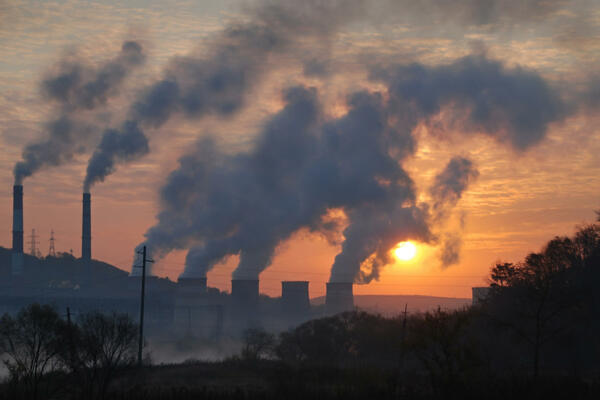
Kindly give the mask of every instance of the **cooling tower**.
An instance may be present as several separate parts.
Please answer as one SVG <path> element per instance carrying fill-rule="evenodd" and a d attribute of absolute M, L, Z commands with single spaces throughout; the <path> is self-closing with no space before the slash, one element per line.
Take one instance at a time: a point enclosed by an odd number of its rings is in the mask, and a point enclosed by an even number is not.
<path fill-rule="evenodd" d="M 259 280 L 249 280 L 235 279 L 231 281 L 232 283 L 232 290 L 231 294 L 233 307 L 238 311 L 244 310 L 251 311 L 257 310 L 259 297 Z"/>
<path fill-rule="evenodd" d="M 90 193 L 83 193 L 83 204 L 82 227 L 82 243 L 81 258 L 85 260 L 91 260 L 91 197 Z"/>
<path fill-rule="evenodd" d="M 207 294 L 207 278 L 193 278 L 179 277 L 177 283 L 177 291 L 179 295 L 190 296 L 201 296 Z"/>
<path fill-rule="evenodd" d="M 24 262 L 23 255 L 23 185 L 14 185 L 13 190 L 13 233 L 11 269 L 13 275 L 21 275 L 23 272 L 23 266 Z"/>
<path fill-rule="evenodd" d="M 326 285 L 326 310 L 327 314 L 335 314 L 346 311 L 350 311 L 354 309 L 353 292 L 353 284 L 348 282 L 328 282 Z"/>
<path fill-rule="evenodd" d="M 282 295 L 281 300 L 283 312 L 290 315 L 300 315 L 307 314 L 310 308 L 309 295 L 309 281 L 282 281 Z"/>

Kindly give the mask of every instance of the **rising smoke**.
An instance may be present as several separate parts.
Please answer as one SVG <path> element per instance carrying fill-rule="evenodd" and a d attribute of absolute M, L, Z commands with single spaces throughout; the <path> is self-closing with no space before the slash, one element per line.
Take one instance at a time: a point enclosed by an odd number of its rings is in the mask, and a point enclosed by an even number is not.
<path fill-rule="evenodd" d="M 476 180 L 479 174 L 472 161 L 463 157 L 454 157 L 448 163 L 444 169 L 436 176 L 432 185 L 429 190 L 432 201 L 431 208 L 431 214 L 432 222 L 436 224 L 438 228 L 442 228 L 445 222 L 465 191 L 474 180 Z M 462 237 L 461 233 L 464 228 L 464 213 L 460 219 L 460 230 L 445 232 L 439 236 L 440 249 L 439 256 L 440 261 L 443 268 L 459 263 L 460 257 L 460 253 L 462 245 Z"/>
<path fill-rule="evenodd" d="M 214 40 L 207 50 L 201 54 L 175 57 L 165 71 L 162 78 L 145 89 L 131 108 L 127 119 L 136 124 L 143 134 L 147 127 L 160 128 L 175 114 L 197 119 L 209 115 L 229 116 L 243 107 L 249 92 L 267 72 L 277 65 L 276 56 L 284 54 L 302 58 L 308 42 L 314 48 L 328 42 L 331 36 L 344 27 L 360 19 L 376 21 L 392 18 L 392 22 L 401 20 L 403 15 L 409 15 L 430 25 L 437 18 L 475 26 L 492 26 L 501 21 L 525 21 L 547 18 L 562 4 L 558 1 L 542 1 L 538 0 L 502 2 L 465 0 L 449 5 L 444 2 L 428 1 L 416 5 L 412 2 L 387 0 L 375 5 L 365 0 L 342 0 L 327 2 L 312 0 L 299 3 L 292 1 L 259 1 L 253 8 L 247 8 L 247 20 L 230 24 Z M 85 182 L 88 186 L 103 179 L 116 169 L 116 164 L 132 161 L 146 153 L 144 147 L 123 153 L 114 148 L 112 153 L 106 147 L 97 149 L 88 166 Z M 312 75 L 326 75 L 328 70 L 327 60 L 319 58 L 305 60 L 305 73 Z M 133 145 L 126 130 L 110 129 L 104 133 L 112 137 L 123 136 L 116 141 Z M 97 161 L 100 156 L 104 160 L 111 160 L 111 168 L 98 168 Z M 145 147 L 147 140 L 134 142 Z"/>
<path fill-rule="evenodd" d="M 74 59 L 63 60 L 54 73 L 42 82 L 42 91 L 48 101 L 57 106 L 59 117 L 45 124 L 45 134 L 43 138 L 27 145 L 23 151 L 21 160 L 14 167 L 15 184 L 22 184 L 23 180 L 45 167 L 61 165 L 85 150 L 98 131 L 95 126 L 81 121 L 78 117 L 81 112 L 90 111 L 105 105 L 110 97 L 116 95 L 125 78 L 130 74 L 133 69 L 143 64 L 145 57 L 140 45 L 133 41 L 127 41 L 122 44 L 121 52 L 113 59 L 108 61 L 96 68 L 86 65 L 82 60 Z"/>
<path fill-rule="evenodd" d="M 230 24 L 216 37 L 207 51 L 200 55 L 193 54 L 173 59 L 162 78 L 144 90 L 129 112 L 129 124 L 135 124 L 138 130 L 133 141 L 130 131 L 110 129 L 104 133 L 112 138 L 102 140 L 100 146 L 90 160 L 85 181 L 87 187 L 106 178 L 114 170 L 117 163 L 131 161 L 147 153 L 147 140 L 140 140 L 139 135 L 145 127 L 158 128 L 165 124 L 176 113 L 195 120 L 208 115 L 229 116 L 242 108 L 249 92 L 277 62 L 272 58 L 284 53 L 289 54 L 295 52 L 307 40 L 317 43 L 332 34 L 346 21 L 359 15 L 361 1 L 337 2 L 324 2 L 312 0 L 299 5 L 294 2 L 265 2 L 248 11 L 250 20 Z M 124 152 L 113 146 L 101 146 L 108 141 L 126 144 L 130 148 Z M 135 144 L 142 147 L 133 149 Z"/>
<path fill-rule="evenodd" d="M 224 154 L 208 139 L 200 140 L 195 151 L 181 158 L 179 167 L 170 175 L 161 193 L 162 207 L 158 223 L 146 233 L 146 243 L 158 258 L 172 250 L 189 248 L 184 276 L 205 276 L 215 263 L 232 254 L 240 254 L 240 263 L 234 273 L 235 279 L 255 279 L 271 263 L 276 247 L 298 230 L 304 228 L 318 232 L 324 229 L 323 218 L 331 209 L 342 209 L 348 218 L 341 250 L 332 266 L 331 281 L 367 283 L 378 278 L 381 268 L 390 262 L 390 250 L 397 242 L 409 239 L 424 241 L 437 240 L 431 231 L 431 224 L 442 218 L 447 210 L 454 206 L 477 173 L 469 159 L 455 157 L 438 176 L 430 192 L 434 200 L 431 208 L 417 204 L 414 184 L 401 163 L 416 150 L 416 144 L 412 132 L 418 122 L 426 121 L 448 107 L 460 116 L 466 133 L 487 135 L 518 150 L 527 149 L 544 137 L 548 124 L 564 116 L 561 99 L 538 74 L 518 68 L 509 68 L 482 55 L 474 55 L 437 68 L 417 64 L 396 66 L 372 72 L 373 79 L 386 83 L 388 90 L 384 93 L 362 91 L 348 97 L 348 112 L 339 118 L 326 119 L 321 111 L 316 90 L 302 87 L 292 88 L 285 93 L 285 107 L 268 121 L 257 137 L 255 147 L 248 152 Z"/>
<path fill-rule="evenodd" d="M 442 220 L 446 218 L 448 213 L 458 202 L 470 183 L 478 177 L 479 173 L 471 160 L 463 157 L 454 157 L 448 163 L 444 169 L 435 177 L 434 182 L 429 190 L 432 200 L 432 213 L 435 220 Z"/>
<path fill-rule="evenodd" d="M 525 150 L 538 143 L 544 138 L 549 124 L 563 119 L 569 112 L 568 106 L 564 103 L 558 93 L 536 72 L 517 67 L 508 69 L 498 61 L 489 59 L 483 54 L 475 54 L 445 65 L 429 67 L 419 64 L 402 65 L 394 67 L 373 69 L 371 75 L 372 79 L 386 82 L 398 110 L 409 110 L 419 118 L 427 118 L 440 112 L 443 107 L 452 106 L 458 109 L 458 121 L 462 122 L 461 130 L 468 133 L 482 133 L 493 137 L 519 151 Z"/>
<path fill-rule="evenodd" d="M 401 163 L 416 150 L 414 127 L 450 107 L 465 133 L 487 135 L 522 152 L 544 139 L 548 125 L 563 118 L 568 111 L 558 95 L 537 73 L 519 68 L 508 68 L 480 53 L 436 68 L 418 64 L 405 64 L 371 69 L 370 78 L 387 87 L 382 93 L 363 91 L 348 97 L 346 115 L 332 119 L 324 118 L 316 90 L 299 86 L 285 91 L 285 107 L 265 124 L 251 151 L 231 155 L 223 152 L 209 139 L 201 139 L 194 151 L 181 158 L 179 168 L 171 174 L 163 190 L 158 224 L 146 233 L 146 243 L 158 258 L 174 249 L 189 249 L 184 275 L 204 277 L 213 265 L 228 255 L 239 254 L 240 261 L 233 278 L 255 279 L 271 263 L 276 247 L 302 227 L 318 233 L 337 228 L 323 221 L 330 210 L 342 210 L 348 221 L 341 250 L 332 266 L 331 281 L 365 283 L 378 278 L 381 268 L 389 262 L 389 250 L 400 240 L 434 241 L 431 224 L 444 217 L 444 210 L 454 205 L 476 174 L 468 159 L 452 159 L 447 175 L 441 174 L 432 192 L 434 202 L 430 208 L 416 203 L 415 187 Z M 203 53 L 174 58 L 160 80 L 141 91 L 120 129 L 107 129 L 89 162 L 84 185 L 86 190 L 113 172 L 119 163 L 131 161 L 147 153 L 150 147 L 144 131 L 160 128 L 176 114 L 199 119 L 207 115 L 230 116 L 243 107 L 252 88 L 277 63 L 276 56 L 298 52 L 306 42 L 319 43 L 356 18 L 391 9 L 398 4 L 410 14 L 433 15 L 429 11 L 445 14 L 450 10 L 441 2 L 424 2 L 412 7 L 412 2 L 384 2 L 377 8 L 362 0 L 323 2 L 317 0 L 297 6 L 296 2 L 264 2 L 250 11 L 247 20 L 229 25 Z M 123 54 L 100 69 L 91 79 L 82 67 L 66 67 L 60 75 L 43 83 L 48 98 L 61 104 L 64 116 L 53 123 L 49 141 L 28 146 L 14 172 L 17 183 L 45 165 L 57 165 L 74 156 L 89 134 L 69 117 L 78 110 L 89 110 L 105 103 L 131 68 L 144 60 L 139 45 L 124 44 Z M 558 1 L 503 2 L 475 2 L 470 0 L 451 5 L 450 19 L 473 25 L 492 25 L 504 19 L 527 20 L 550 16 L 556 9 Z M 306 74 L 327 75 L 327 61 L 315 59 L 305 65 Z"/>
<path fill-rule="evenodd" d="M 86 177 L 84 183 L 84 192 L 89 192 L 92 185 L 99 181 L 103 181 L 105 177 L 114 171 L 117 160 L 128 161 L 148 153 L 149 149 L 148 142 L 146 137 L 134 121 L 126 121 L 121 130 L 114 130 L 110 129 L 104 132 L 100 143 L 90 159 L 88 164 Z"/>

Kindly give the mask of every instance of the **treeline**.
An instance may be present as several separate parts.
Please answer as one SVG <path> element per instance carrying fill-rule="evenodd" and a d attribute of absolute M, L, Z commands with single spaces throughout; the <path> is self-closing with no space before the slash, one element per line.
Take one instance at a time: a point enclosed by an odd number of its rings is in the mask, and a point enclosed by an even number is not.
<path fill-rule="evenodd" d="M 136 326 L 127 315 L 89 313 L 70 323 L 48 306 L 32 305 L 13 317 L 5 315 L 0 322 L 0 350 L 11 375 L 0 388 L 0 398 L 171 399 L 352 399 L 367 398 L 400 399 L 476 398 L 499 399 L 526 397 L 530 400 L 561 397 L 576 399 L 600 399 L 600 223 L 581 226 L 572 237 L 554 237 L 540 252 L 530 254 L 519 263 L 498 263 L 490 270 L 490 292 L 479 304 L 459 311 L 438 310 L 424 314 L 400 315 L 390 318 L 357 311 L 309 321 L 291 330 L 276 335 L 260 329 L 251 329 L 244 333 L 239 357 L 213 363 L 194 361 L 176 365 L 146 366 L 142 369 L 133 368 L 136 352 Z"/>
<path fill-rule="evenodd" d="M 291 331 L 282 333 L 273 347 L 273 355 L 287 362 L 304 362 L 341 365 L 370 363 L 380 365 L 403 365 L 426 370 L 436 379 L 454 378 L 458 374 L 486 370 L 491 373 L 511 373 L 528 374 L 535 377 L 543 373 L 582 376 L 600 371 L 600 224 L 592 224 L 580 228 L 573 237 L 556 237 L 548 243 L 541 252 L 529 254 L 521 263 L 498 263 L 491 269 L 489 293 L 480 304 L 460 311 L 437 311 L 406 317 L 387 318 L 361 312 L 347 313 L 331 317 L 309 321 Z"/>
<path fill-rule="evenodd" d="M 341 368 L 381 368 L 398 371 L 398 376 L 417 376 L 426 380 L 417 379 L 423 395 L 446 398 L 457 394 L 489 397 L 485 387 L 501 387 L 506 396 L 512 396 L 510 388 L 520 388 L 524 381 L 541 391 L 540 385 L 553 388 L 559 381 L 566 387 L 575 384 L 583 393 L 594 392 L 597 396 L 600 376 L 600 223 L 581 226 L 572 237 L 556 237 L 547 243 L 541 252 L 530 254 L 520 263 L 498 263 L 491 269 L 489 294 L 478 305 L 457 311 L 436 311 L 422 314 L 387 318 L 362 312 L 353 312 L 310 321 L 276 337 L 260 330 L 253 330 L 246 333 L 242 359 L 268 358 L 280 360 L 289 365 L 335 366 Z M 410 386 L 410 378 L 403 384 Z M 548 395 L 556 394 L 555 388 Z"/>
<path fill-rule="evenodd" d="M 9 375 L 0 390 L 0 398 L 13 399 L 41 399 L 69 397 L 87 399 L 104 398 L 111 383 L 116 376 L 117 371 L 121 371 L 134 364 L 137 354 L 137 326 L 127 314 L 91 312 L 80 315 L 75 321 L 60 316 L 54 308 L 48 305 L 33 304 L 21 310 L 16 316 L 6 314 L 0 318 L 0 355 Z"/>

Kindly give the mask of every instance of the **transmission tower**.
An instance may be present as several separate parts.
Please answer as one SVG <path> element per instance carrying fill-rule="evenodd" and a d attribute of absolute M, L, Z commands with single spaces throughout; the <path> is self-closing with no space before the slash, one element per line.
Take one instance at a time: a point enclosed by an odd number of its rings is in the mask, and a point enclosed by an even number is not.
<path fill-rule="evenodd" d="M 56 256 L 55 245 L 54 231 L 52 229 L 49 241 L 49 248 L 48 255 L 54 257 Z"/>
<path fill-rule="evenodd" d="M 32 229 L 32 231 L 29 244 L 30 244 L 30 254 L 35 257 L 39 257 L 39 251 L 37 248 L 37 244 L 40 244 L 38 243 L 36 234 L 35 229 Z"/>

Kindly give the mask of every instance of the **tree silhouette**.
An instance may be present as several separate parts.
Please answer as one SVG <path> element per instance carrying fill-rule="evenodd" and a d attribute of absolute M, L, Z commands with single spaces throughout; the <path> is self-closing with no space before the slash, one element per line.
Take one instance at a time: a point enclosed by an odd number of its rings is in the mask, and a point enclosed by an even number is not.
<path fill-rule="evenodd" d="M 48 305 L 33 304 L 21 310 L 15 318 L 5 313 L 0 320 L 0 352 L 4 355 L 3 360 L 9 371 L 11 379 L 26 392 L 22 396 L 37 399 L 39 395 L 39 385 L 44 374 L 54 366 L 59 349 L 62 342 L 59 334 L 60 328 L 64 323 L 54 309 Z"/>

